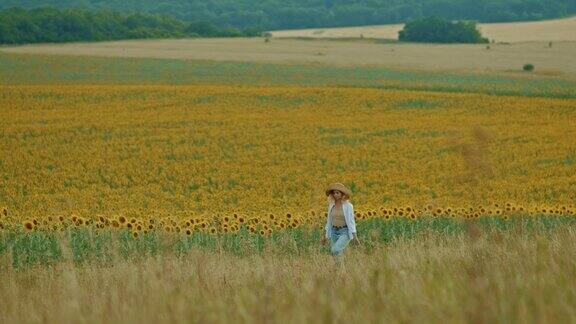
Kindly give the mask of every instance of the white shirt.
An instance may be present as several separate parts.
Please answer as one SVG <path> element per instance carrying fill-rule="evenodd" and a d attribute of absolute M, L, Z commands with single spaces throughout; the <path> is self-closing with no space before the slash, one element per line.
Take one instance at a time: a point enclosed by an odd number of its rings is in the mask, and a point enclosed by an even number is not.
<path fill-rule="evenodd" d="M 342 202 L 342 207 L 346 224 L 348 231 L 349 238 L 353 240 L 353 234 L 356 233 L 356 228 L 354 216 L 354 212 L 353 205 L 347 200 Z M 328 204 L 327 222 L 325 228 L 326 234 L 326 238 L 330 239 L 332 231 L 332 211 L 335 206 L 335 202 L 331 201 Z"/>

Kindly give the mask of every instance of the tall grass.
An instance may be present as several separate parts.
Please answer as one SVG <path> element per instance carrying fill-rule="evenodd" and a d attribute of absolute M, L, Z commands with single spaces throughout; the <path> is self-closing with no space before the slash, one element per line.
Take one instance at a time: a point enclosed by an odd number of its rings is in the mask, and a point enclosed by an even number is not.
<path fill-rule="evenodd" d="M 263 235 L 249 232 L 246 227 L 242 227 L 238 232 L 217 234 L 200 231 L 193 231 L 189 234 L 157 230 L 141 234 L 136 239 L 129 230 L 96 230 L 92 227 L 77 228 L 73 227 L 57 231 L 27 231 L 22 228 L 15 228 L 0 232 L 0 256 L 5 255 L 11 269 L 20 270 L 36 266 L 49 266 L 66 261 L 65 253 L 69 253 L 70 261 L 76 265 L 89 264 L 100 266 L 108 266 L 119 260 L 141 260 L 148 257 L 171 256 L 185 256 L 190 250 L 199 249 L 212 253 L 221 253 L 243 257 L 270 254 L 291 256 L 306 255 L 313 253 L 328 253 L 327 247 L 321 247 L 318 243 L 324 232 L 318 227 L 303 226 L 297 228 L 287 229 Z M 386 244 L 399 240 L 405 240 L 419 237 L 423 233 L 431 233 L 449 237 L 471 232 L 503 232 L 518 231 L 527 235 L 550 235 L 559 229 L 576 226 L 576 218 L 572 216 L 540 216 L 517 217 L 507 220 L 500 217 L 484 217 L 472 220 L 447 217 L 425 217 L 414 220 L 407 218 L 394 218 L 390 220 L 376 219 L 364 220 L 358 223 L 358 231 L 365 251 L 369 252 L 381 244 Z M 7 264 L 0 264 L 0 272 L 6 269 Z"/>
<path fill-rule="evenodd" d="M 371 248 L 351 246 L 346 252 L 345 267 L 338 271 L 329 255 L 314 249 L 298 254 L 282 253 L 270 249 L 263 253 L 238 256 L 222 251 L 210 251 L 196 246 L 181 254 L 162 254 L 136 259 L 113 255 L 110 262 L 97 265 L 75 262 L 72 251 L 62 244 L 62 261 L 52 265 L 18 269 L 13 268 L 7 252 L 0 256 L 3 269 L 0 284 L 0 323 L 33 322 L 59 323 L 66 322 L 155 322 L 217 323 L 232 322 L 281 322 L 285 323 L 318 322 L 330 323 L 359 322 L 406 322 L 541 323 L 567 323 L 576 317 L 576 232 L 573 226 L 558 227 L 551 231 L 527 231 L 521 226 L 514 226 L 505 231 L 481 226 L 467 227 L 451 236 L 435 231 L 420 231 L 411 238 L 398 238 L 386 243 L 377 243 Z"/>

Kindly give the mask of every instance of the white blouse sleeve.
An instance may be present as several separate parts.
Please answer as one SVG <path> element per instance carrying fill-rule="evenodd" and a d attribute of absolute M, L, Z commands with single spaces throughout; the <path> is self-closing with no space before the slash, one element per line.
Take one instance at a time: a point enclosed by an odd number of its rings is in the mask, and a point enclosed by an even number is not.
<path fill-rule="evenodd" d="M 350 202 L 349 207 L 349 220 L 350 220 L 348 225 L 349 229 L 349 231 L 351 234 L 356 233 L 356 228 L 354 210 L 353 206 Z"/>

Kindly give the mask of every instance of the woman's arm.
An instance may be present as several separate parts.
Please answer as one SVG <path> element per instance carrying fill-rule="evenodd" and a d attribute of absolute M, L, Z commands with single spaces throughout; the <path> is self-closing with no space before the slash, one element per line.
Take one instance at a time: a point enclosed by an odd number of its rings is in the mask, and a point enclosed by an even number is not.
<path fill-rule="evenodd" d="M 350 234 L 351 233 L 355 235 L 356 233 L 356 228 L 355 219 L 354 208 L 352 204 L 350 202 L 349 207 L 349 224 L 346 225 L 349 227 Z"/>
<path fill-rule="evenodd" d="M 325 227 L 325 235 L 324 235 L 326 239 L 329 239 L 330 237 L 329 232 L 330 234 L 331 224 L 331 217 L 330 213 L 333 205 L 332 204 L 329 200 L 327 212 L 327 215 Z"/>
<path fill-rule="evenodd" d="M 357 233 L 355 221 L 355 216 L 354 209 L 352 204 L 350 204 L 350 214 L 349 216 L 350 220 L 350 224 L 348 224 L 349 230 L 351 234 L 352 232 L 352 241 L 357 244 L 361 243 L 360 242 L 358 238 Z"/>

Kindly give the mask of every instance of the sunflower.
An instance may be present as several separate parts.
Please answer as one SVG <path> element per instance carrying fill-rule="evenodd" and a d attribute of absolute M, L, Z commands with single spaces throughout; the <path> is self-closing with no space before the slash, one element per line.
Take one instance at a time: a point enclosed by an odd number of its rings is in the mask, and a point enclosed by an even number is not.
<path fill-rule="evenodd" d="M 34 224 L 30 221 L 26 221 L 24 224 L 25 229 L 28 230 L 32 230 L 34 226 Z"/>

